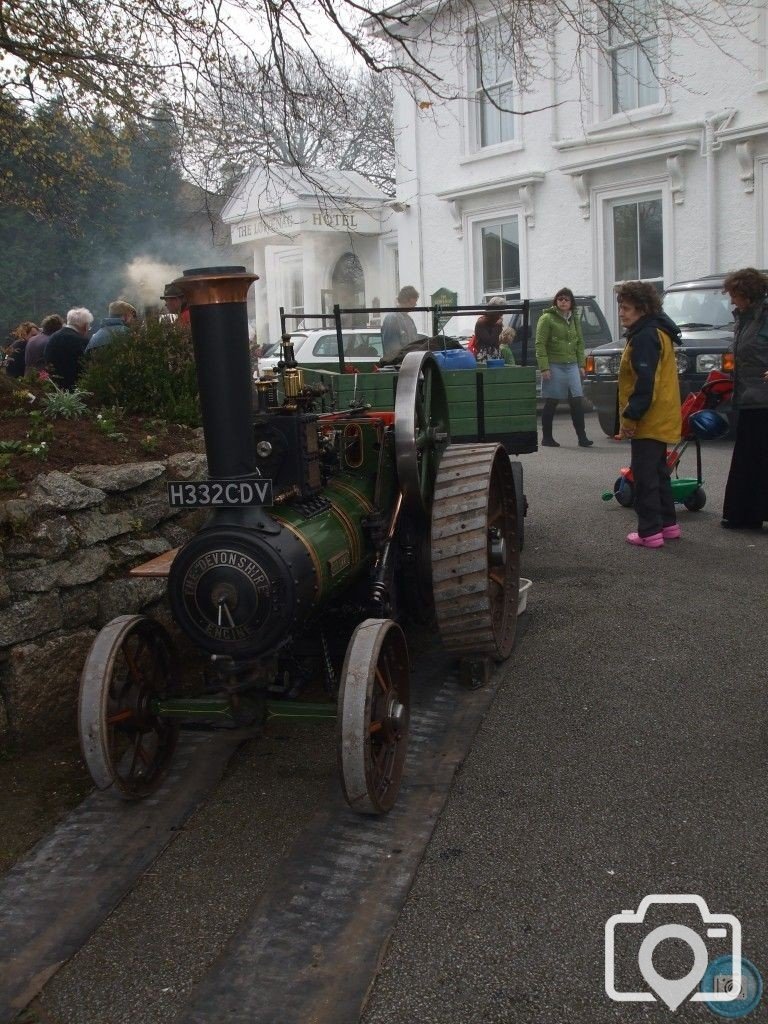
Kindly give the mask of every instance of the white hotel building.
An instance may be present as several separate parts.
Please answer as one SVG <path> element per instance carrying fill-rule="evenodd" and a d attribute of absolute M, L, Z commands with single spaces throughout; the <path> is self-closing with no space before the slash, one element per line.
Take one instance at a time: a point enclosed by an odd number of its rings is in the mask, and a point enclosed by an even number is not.
<path fill-rule="evenodd" d="M 719 30 L 682 32 L 648 17 L 639 44 L 613 35 L 605 52 L 586 52 L 577 73 L 574 32 L 558 25 L 545 42 L 532 42 L 540 56 L 540 73 L 522 92 L 489 21 L 482 29 L 434 42 L 440 24 L 422 32 L 412 26 L 423 60 L 444 76 L 446 90 L 462 98 L 442 103 L 396 91 L 397 201 L 388 200 L 355 174 L 334 171 L 326 181 L 338 204 L 319 203 L 296 175 L 265 190 L 254 175 L 245 180 L 223 214 L 235 244 L 252 253 L 255 271 L 264 277 L 257 299 L 259 325 L 276 339 L 278 306 L 319 313 L 333 303 L 390 305 L 399 284 L 415 284 L 425 302 L 442 287 L 457 293 L 459 303 L 478 302 L 495 293 L 533 298 L 548 297 L 565 284 L 576 292 L 595 294 L 615 327 L 613 283 L 639 277 L 662 284 L 752 264 L 768 267 L 768 17 L 763 0 L 752 7 L 735 6 L 735 20 Z M 501 112 L 479 88 L 479 67 L 487 90 L 501 106 L 528 113 Z"/>

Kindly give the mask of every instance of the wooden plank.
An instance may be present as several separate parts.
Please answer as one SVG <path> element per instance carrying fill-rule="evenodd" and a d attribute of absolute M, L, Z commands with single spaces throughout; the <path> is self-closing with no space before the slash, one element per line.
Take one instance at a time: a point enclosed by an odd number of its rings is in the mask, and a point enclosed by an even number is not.
<path fill-rule="evenodd" d="M 167 577 L 170 571 L 171 565 L 177 554 L 180 549 L 176 548 L 165 552 L 147 562 L 135 567 L 129 571 L 129 575 L 136 577 Z"/>
<path fill-rule="evenodd" d="M 525 382 L 535 382 L 535 367 L 531 366 L 508 366 L 489 369 L 480 363 L 478 367 L 478 372 L 484 373 L 489 380 L 489 382 L 494 379 L 508 384 L 516 381 Z"/>
<path fill-rule="evenodd" d="M 486 417 L 496 415 L 529 415 L 535 411 L 535 400 L 531 399 L 511 399 L 507 397 L 501 397 L 489 398 L 486 394 L 484 406 Z"/>
<path fill-rule="evenodd" d="M 490 440 L 492 434 L 501 433 L 505 434 L 532 431 L 536 431 L 536 421 L 534 416 L 529 417 L 510 417 L 488 418 L 486 421 L 486 440 Z"/>

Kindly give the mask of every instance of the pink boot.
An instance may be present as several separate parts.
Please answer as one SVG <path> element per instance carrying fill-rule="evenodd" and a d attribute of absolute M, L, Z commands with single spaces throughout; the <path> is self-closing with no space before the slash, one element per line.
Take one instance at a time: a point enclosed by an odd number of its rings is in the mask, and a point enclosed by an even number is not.
<path fill-rule="evenodd" d="M 664 535 L 661 531 L 657 533 L 646 537 L 642 537 L 636 532 L 632 532 L 627 535 L 626 539 L 628 543 L 637 546 L 652 548 L 661 548 L 664 544 Z"/>
<path fill-rule="evenodd" d="M 664 540 L 672 540 L 681 539 L 681 528 L 679 524 L 675 524 L 663 527 L 662 532 Z"/>

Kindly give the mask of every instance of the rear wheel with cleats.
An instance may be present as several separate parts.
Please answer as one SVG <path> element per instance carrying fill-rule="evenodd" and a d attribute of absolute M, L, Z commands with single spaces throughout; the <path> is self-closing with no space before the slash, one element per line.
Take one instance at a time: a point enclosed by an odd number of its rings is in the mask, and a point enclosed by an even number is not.
<path fill-rule="evenodd" d="M 519 585 L 519 551 L 515 486 L 510 461 L 503 447 L 489 444 L 449 445 L 440 464 L 435 485 L 431 529 L 432 575 L 436 616 L 443 644 L 450 651 L 462 656 L 487 655 L 501 661 L 510 654 L 514 643 Z"/>

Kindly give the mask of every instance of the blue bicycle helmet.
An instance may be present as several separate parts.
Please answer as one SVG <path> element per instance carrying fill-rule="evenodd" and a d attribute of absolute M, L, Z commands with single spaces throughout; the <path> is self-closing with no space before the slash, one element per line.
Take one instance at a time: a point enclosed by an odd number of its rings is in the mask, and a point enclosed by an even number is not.
<path fill-rule="evenodd" d="M 720 438 L 726 435 L 730 428 L 728 420 L 718 412 L 705 409 L 691 415 L 688 422 L 690 429 L 695 436 L 701 440 L 711 440 Z"/>

